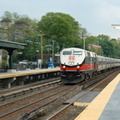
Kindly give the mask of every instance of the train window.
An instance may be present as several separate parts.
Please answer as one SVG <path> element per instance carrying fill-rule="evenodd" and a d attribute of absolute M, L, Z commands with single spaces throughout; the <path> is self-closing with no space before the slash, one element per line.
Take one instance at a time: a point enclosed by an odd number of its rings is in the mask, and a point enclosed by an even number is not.
<path fill-rule="evenodd" d="M 73 51 L 73 55 L 82 55 L 82 51 Z"/>
<path fill-rule="evenodd" d="M 90 52 L 87 52 L 87 56 L 90 56 Z"/>
<path fill-rule="evenodd" d="M 71 55 L 72 52 L 70 51 L 63 51 L 63 55 Z"/>

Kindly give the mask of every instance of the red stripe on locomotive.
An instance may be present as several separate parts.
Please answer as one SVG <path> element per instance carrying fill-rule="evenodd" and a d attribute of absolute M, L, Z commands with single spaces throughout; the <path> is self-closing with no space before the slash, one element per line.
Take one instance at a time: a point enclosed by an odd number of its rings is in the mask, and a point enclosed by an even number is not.
<path fill-rule="evenodd" d="M 86 70 L 97 69 L 98 67 L 98 65 L 94 63 L 95 64 L 84 64 L 78 68 L 77 67 L 77 66 L 72 68 L 70 67 L 65 67 L 65 69 L 62 65 L 61 68 L 61 70 Z"/>

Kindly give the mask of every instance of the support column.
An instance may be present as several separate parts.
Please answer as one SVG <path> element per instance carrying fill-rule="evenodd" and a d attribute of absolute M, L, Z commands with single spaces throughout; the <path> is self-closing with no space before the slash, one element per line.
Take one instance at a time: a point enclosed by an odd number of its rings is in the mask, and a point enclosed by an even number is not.
<path fill-rule="evenodd" d="M 17 77 L 17 81 L 19 81 L 19 85 L 23 86 L 24 84 L 24 80 L 25 82 L 28 78 L 28 76 L 23 76 L 18 78 Z"/>
<path fill-rule="evenodd" d="M 12 82 L 8 83 L 8 89 L 11 88 L 11 83 Z"/>
<path fill-rule="evenodd" d="M 11 84 L 16 80 L 16 77 L 12 78 L 5 79 L 5 83 L 4 81 L 5 86 L 7 86 L 7 88 L 11 88 Z"/>
<path fill-rule="evenodd" d="M 8 68 L 11 69 L 12 69 L 12 58 L 13 50 L 9 50 L 8 52 L 9 58 L 9 64 Z"/>

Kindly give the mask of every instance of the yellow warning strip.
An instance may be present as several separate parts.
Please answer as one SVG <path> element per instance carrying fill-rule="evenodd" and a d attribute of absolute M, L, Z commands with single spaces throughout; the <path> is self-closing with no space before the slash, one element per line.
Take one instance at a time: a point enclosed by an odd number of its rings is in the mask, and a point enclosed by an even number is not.
<path fill-rule="evenodd" d="M 2 74 L 0 75 L 0 79 L 4 78 L 15 77 L 22 76 L 35 74 L 45 72 L 49 72 L 59 70 L 61 69 L 57 68 L 59 69 L 55 68 L 57 69 L 47 69 L 41 70 L 31 71 L 27 71 L 16 73 L 18 72 L 14 73 L 10 73 Z"/>
<path fill-rule="evenodd" d="M 101 93 L 87 106 L 89 107 L 85 107 L 87 108 L 78 116 L 77 117 L 75 120 L 98 120 L 103 111 L 111 96 L 116 87 L 120 80 L 120 73 L 115 79 L 108 84 L 109 85 L 105 87 L 103 91 L 101 91 Z"/>
<path fill-rule="evenodd" d="M 77 106 L 80 107 L 78 106 L 82 107 L 86 107 L 91 103 L 84 103 L 78 102 L 74 102 L 73 105 L 75 106 Z"/>

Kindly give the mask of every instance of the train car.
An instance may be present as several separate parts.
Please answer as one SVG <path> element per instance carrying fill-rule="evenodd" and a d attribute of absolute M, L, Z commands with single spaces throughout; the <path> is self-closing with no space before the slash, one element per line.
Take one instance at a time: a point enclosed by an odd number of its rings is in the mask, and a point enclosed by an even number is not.
<path fill-rule="evenodd" d="M 120 66 L 120 59 L 116 59 L 102 56 L 97 55 L 98 66 L 98 70 L 96 71 L 100 72 L 104 72 L 104 71 L 112 69 Z"/>
<path fill-rule="evenodd" d="M 97 57 L 96 53 L 88 51 L 78 48 L 65 48 L 67 49 L 63 49 L 60 54 L 60 58 L 61 64 L 60 69 L 61 67 L 61 78 L 64 83 L 77 83 L 84 80 L 85 79 L 89 78 L 94 75 L 96 71 L 98 68 L 97 61 Z"/>
<path fill-rule="evenodd" d="M 73 48 L 66 48 L 61 51 L 60 55 L 60 59 L 61 65 L 60 64 L 61 72 L 61 80 L 66 84 L 70 84 L 77 83 L 81 81 L 86 80 L 98 74 L 99 73 L 103 72 L 112 68 L 120 66 L 120 61 L 119 59 L 115 59 L 106 57 L 100 56 L 93 52 L 78 48 L 71 47 Z"/>

